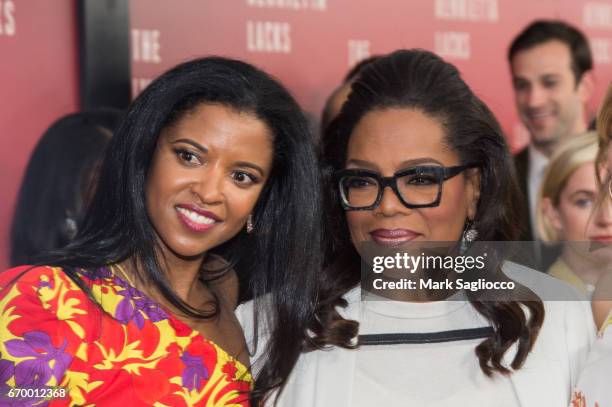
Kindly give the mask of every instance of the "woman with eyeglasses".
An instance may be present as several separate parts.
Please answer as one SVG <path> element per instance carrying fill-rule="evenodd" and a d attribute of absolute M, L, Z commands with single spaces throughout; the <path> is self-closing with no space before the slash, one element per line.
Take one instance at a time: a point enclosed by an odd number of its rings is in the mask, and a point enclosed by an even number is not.
<path fill-rule="evenodd" d="M 376 61 L 363 70 L 339 116 L 331 123 L 323 144 L 323 165 L 326 179 L 327 262 L 317 308 L 317 324 L 312 331 L 304 352 L 278 399 L 278 406 L 307 407 L 354 407 L 398 405 L 457 406 L 555 406 L 567 404 L 578 371 L 586 356 L 593 333 L 588 306 L 579 302 L 546 302 L 537 297 L 539 287 L 547 284 L 571 298 L 578 298 L 569 287 L 536 271 L 502 261 L 491 251 L 482 275 L 504 283 L 513 283 L 525 296 L 516 301 L 486 296 L 464 289 L 394 289 L 376 292 L 360 278 L 360 272 L 369 267 L 372 253 L 391 253 L 410 246 L 425 247 L 431 242 L 448 242 L 464 255 L 479 241 L 510 241 L 517 237 L 519 192 L 511 157 L 498 124 L 486 106 L 469 90 L 455 67 L 429 52 L 420 50 L 399 50 Z M 460 276 L 457 268 L 448 272 L 449 286 Z M 476 276 L 470 269 L 461 275 L 465 280 Z M 529 289 L 521 282 L 531 280 Z"/>
<path fill-rule="evenodd" d="M 599 330 L 598 337 L 589 356 L 588 362 L 580 378 L 572 399 L 571 407 L 603 407 L 612 405 L 612 390 L 610 386 L 610 378 L 612 374 L 612 268 L 608 267 L 603 270 L 603 275 L 598 282 L 592 300 L 592 307 L 594 319 Z M 612 85 L 610 85 L 599 114 L 597 122 L 597 130 L 599 137 L 599 152 L 597 160 L 598 165 L 604 168 L 605 177 L 601 181 L 601 193 L 592 215 L 594 222 L 612 222 L 612 150 L 609 145 L 612 140 Z M 591 250 L 593 254 L 601 257 L 605 256 L 612 261 L 612 239 L 592 242 Z"/>

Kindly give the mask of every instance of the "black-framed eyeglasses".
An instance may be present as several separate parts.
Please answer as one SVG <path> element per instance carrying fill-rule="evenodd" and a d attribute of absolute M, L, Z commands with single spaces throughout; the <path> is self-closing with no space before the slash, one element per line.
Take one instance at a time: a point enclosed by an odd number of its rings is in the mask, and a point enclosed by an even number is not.
<path fill-rule="evenodd" d="M 347 169 L 338 171 L 336 175 L 340 192 L 342 206 L 346 210 L 371 210 L 379 206 L 386 187 L 390 187 L 406 208 L 420 208 L 435 207 L 439 205 L 441 200 L 442 184 L 447 180 L 470 168 L 479 167 L 475 164 L 449 167 L 437 166 L 418 166 L 400 170 L 391 177 L 382 177 L 378 172 L 360 169 Z"/>

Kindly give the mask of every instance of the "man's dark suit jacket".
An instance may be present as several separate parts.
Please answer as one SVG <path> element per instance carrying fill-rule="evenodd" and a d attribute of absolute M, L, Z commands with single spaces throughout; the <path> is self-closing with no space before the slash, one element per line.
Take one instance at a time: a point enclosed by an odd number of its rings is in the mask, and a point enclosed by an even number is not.
<path fill-rule="evenodd" d="M 529 162 L 529 154 L 528 147 L 526 147 L 514 156 L 514 161 L 518 177 L 519 185 L 522 192 L 522 203 L 523 213 L 518 221 L 520 228 L 519 241 L 534 241 L 535 239 L 531 230 L 531 214 L 529 208 L 529 190 L 528 186 Z M 559 255 L 561 251 L 561 245 L 548 246 L 540 242 L 540 244 L 534 243 L 533 247 L 534 255 L 534 263 L 529 265 L 541 271 L 546 271 Z"/>
<path fill-rule="evenodd" d="M 518 223 L 520 224 L 520 231 L 519 240 L 524 241 L 530 241 L 534 240 L 531 230 L 531 214 L 529 208 L 529 192 L 528 188 L 529 160 L 529 152 L 527 146 L 514 156 L 514 161 L 518 178 L 520 188 L 522 192 L 521 200 L 523 203 L 522 207 L 523 209 L 523 213 Z"/>

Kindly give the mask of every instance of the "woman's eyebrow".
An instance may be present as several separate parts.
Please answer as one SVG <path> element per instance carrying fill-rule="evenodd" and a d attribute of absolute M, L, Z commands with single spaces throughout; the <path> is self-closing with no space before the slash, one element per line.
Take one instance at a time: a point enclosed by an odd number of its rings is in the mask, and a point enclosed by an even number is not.
<path fill-rule="evenodd" d="M 253 169 L 259 172 L 261 176 L 264 176 L 265 174 L 264 170 L 261 167 L 254 163 L 243 161 L 238 161 L 233 164 L 239 167 L 244 167 Z"/>
<path fill-rule="evenodd" d="M 573 192 L 570 196 L 570 198 L 573 198 L 574 196 L 582 194 L 591 196 L 595 196 L 596 194 L 596 192 L 591 190 L 587 190 L 581 189 L 583 190 L 578 190 Z"/>
<path fill-rule="evenodd" d="M 399 165 L 402 167 L 415 166 L 421 164 L 439 164 L 437 165 L 443 166 L 443 164 L 439 161 L 433 158 L 429 157 L 424 157 L 420 158 L 412 159 L 404 161 Z"/>
<path fill-rule="evenodd" d="M 355 159 L 349 159 L 346 164 L 347 166 L 352 164 L 353 165 L 361 167 L 364 167 L 368 169 L 372 169 L 377 170 L 378 166 L 375 164 L 365 160 Z"/>
<path fill-rule="evenodd" d="M 413 166 L 417 166 L 421 164 L 436 164 L 444 167 L 444 164 L 437 160 L 431 157 L 421 157 L 419 158 L 411 159 L 403 161 L 399 166 L 402 169 Z M 357 159 L 349 159 L 346 165 L 353 165 L 370 169 L 378 170 L 378 166 L 374 163 L 365 160 Z"/>
<path fill-rule="evenodd" d="M 176 140 L 169 142 L 172 144 L 181 143 L 185 143 L 190 145 L 201 151 L 203 153 L 208 153 L 208 149 L 195 141 L 190 139 L 181 138 L 181 139 Z"/>

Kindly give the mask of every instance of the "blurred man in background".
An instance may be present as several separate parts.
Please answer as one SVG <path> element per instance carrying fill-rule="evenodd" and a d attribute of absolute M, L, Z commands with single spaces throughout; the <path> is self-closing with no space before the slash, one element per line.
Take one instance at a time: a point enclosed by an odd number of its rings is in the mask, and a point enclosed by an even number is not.
<path fill-rule="evenodd" d="M 530 135 L 530 144 L 516 155 L 515 160 L 521 186 L 526 199 L 524 207 L 529 209 L 520 221 L 522 225 L 521 240 L 539 240 L 536 228 L 535 217 L 538 193 L 546 167 L 554 149 L 565 139 L 585 132 L 587 128 L 586 105 L 592 95 L 594 86 L 592 56 L 586 37 L 577 29 L 562 21 L 538 20 L 526 27 L 513 41 L 507 53 L 511 71 L 516 105 L 520 117 Z M 553 259 L 539 258 L 540 267 L 546 267 Z"/>

